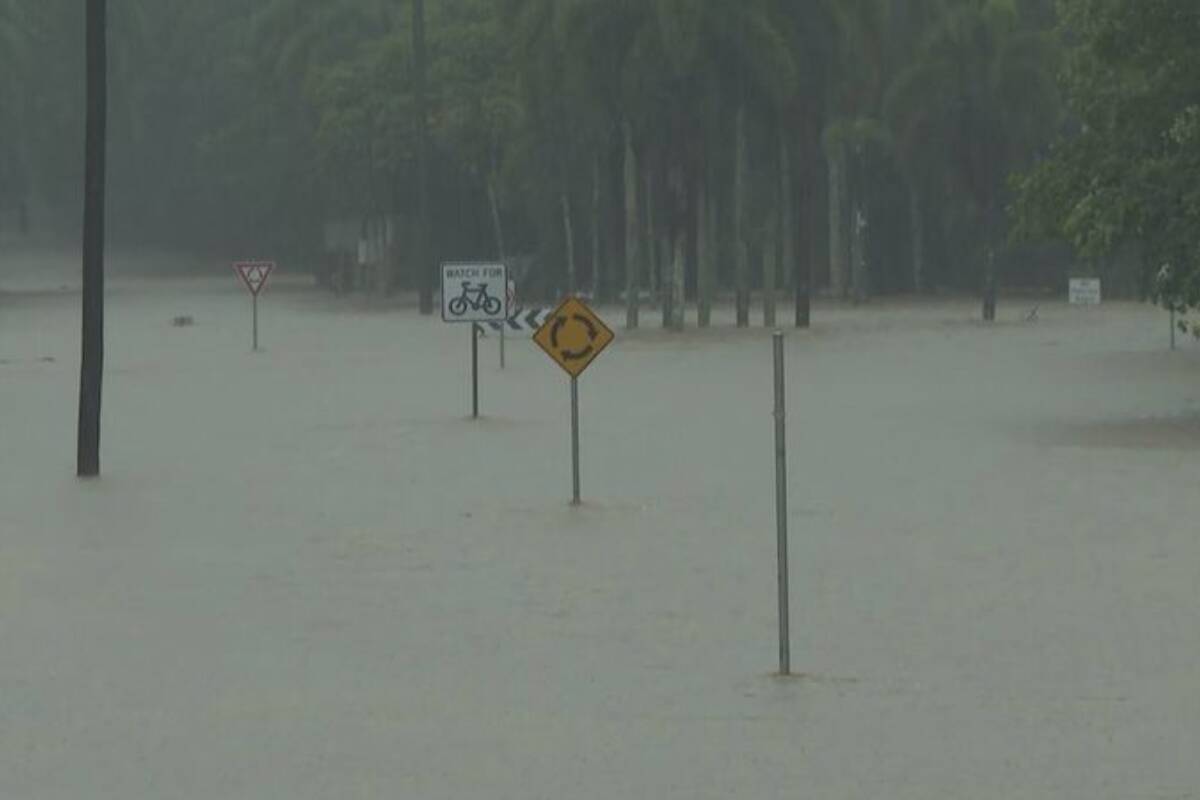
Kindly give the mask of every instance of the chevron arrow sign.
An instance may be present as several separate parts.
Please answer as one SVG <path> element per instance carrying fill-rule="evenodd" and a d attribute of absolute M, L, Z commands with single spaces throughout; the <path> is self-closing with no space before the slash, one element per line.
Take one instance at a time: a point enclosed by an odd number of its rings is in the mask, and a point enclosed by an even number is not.
<path fill-rule="evenodd" d="M 537 308 L 522 311 L 503 322 L 492 322 L 488 323 L 491 329 L 497 332 L 502 330 L 512 333 L 531 333 L 541 328 L 551 313 L 550 309 Z"/>

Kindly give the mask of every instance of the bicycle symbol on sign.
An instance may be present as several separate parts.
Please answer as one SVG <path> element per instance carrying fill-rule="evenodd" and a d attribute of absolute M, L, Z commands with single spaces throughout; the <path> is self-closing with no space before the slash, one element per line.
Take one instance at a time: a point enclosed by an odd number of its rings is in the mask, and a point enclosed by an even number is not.
<path fill-rule="evenodd" d="M 465 280 L 462 284 L 462 294 L 449 302 L 448 310 L 453 316 L 460 317 L 465 315 L 469 310 L 476 311 L 482 311 L 489 316 L 495 316 L 500 314 L 503 308 L 503 303 L 500 298 L 489 296 L 487 283 L 475 285 Z"/>

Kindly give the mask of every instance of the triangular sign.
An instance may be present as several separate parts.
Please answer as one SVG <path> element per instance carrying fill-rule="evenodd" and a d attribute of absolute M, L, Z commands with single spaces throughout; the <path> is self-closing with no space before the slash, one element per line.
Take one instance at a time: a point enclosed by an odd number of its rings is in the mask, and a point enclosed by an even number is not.
<path fill-rule="evenodd" d="M 239 262 L 234 264 L 235 270 L 251 294 L 257 296 L 265 286 L 276 265 L 272 262 Z"/>

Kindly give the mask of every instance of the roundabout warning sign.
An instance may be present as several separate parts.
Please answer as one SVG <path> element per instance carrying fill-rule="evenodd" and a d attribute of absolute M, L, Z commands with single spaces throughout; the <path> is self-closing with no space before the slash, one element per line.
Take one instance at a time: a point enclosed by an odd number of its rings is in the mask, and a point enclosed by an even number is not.
<path fill-rule="evenodd" d="M 577 298 L 569 298 L 550 314 L 534 336 L 534 340 L 570 377 L 573 506 L 581 505 L 580 450 L 580 424 L 578 378 L 615 339 L 615 335 L 589 307 Z"/>
<path fill-rule="evenodd" d="M 578 378 L 615 339 L 615 333 L 585 304 L 576 298 L 569 298 L 552 313 L 534 336 L 534 341 L 566 372 L 573 378 Z"/>

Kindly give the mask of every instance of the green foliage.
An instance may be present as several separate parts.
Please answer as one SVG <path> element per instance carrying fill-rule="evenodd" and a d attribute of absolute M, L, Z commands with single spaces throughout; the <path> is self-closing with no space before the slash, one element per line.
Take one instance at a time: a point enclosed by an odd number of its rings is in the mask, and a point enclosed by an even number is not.
<path fill-rule="evenodd" d="M 1101 259 L 1131 245 L 1141 251 L 1147 281 L 1163 304 L 1182 310 L 1200 304 L 1200 51 L 1194 46 L 1200 30 L 1200 6 L 1168 0 L 1064 0 L 1060 4 L 1063 30 L 1072 44 L 1063 78 L 1069 109 L 1076 121 L 1073 131 L 1056 142 L 1048 158 L 1015 181 L 1018 195 L 1015 211 L 1019 235 L 1026 237 L 1064 237 L 1087 259 Z"/>
<path fill-rule="evenodd" d="M 19 131 L 23 126 L 22 94 L 18 79 L 29 59 L 29 29 L 23 8 L 13 0 L 0 0 L 0 133 L 7 131 Z M 0 137 L 0 211 L 23 192 L 26 179 L 23 162 L 24 143 L 13 136 L 5 140 Z"/>
<path fill-rule="evenodd" d="M 1023 28 L 1014 0 L 961 0 L 946 10 L 929 30 L 913 61 L 894 78 L 884 100 L 884 113 L 895 136 L 903 167 L 911 175 L 953 184 L 972 205 L 981 225 L 993 225 L 1007 177 L 1017 168 L 1027 165 L 1037 149 L 1057 131 L 1059 100 L 1053 75 L 1057 65 L 1057 49 L 1050 33 Z"/>
<path fill-rule="evenodd" d="M 1000 207 L 1006 175 L 1041 150 L 1058 117 L 1053 41 L 1043 31 L 1052 0 L 426 0 L 428 106 L 418 110 L 409 0 L 206 0 L 121 0 L 112 10 L 111 220 L 117 240 L 317 254 L 323 222 L 415 217 L 421 112 L 434 148 L 429 165 L 437 257 L 491 249 L 492 201 L 513 253 L 541 253 L 550 273 L 564 262 L 563 207 L 604 218 L 575 221 L 575 235 L 610 239 L 579 246 L 622 268 L 624 125 L 633 131 L 644 213 L 653 214 L 659 235 L 691 231 L 700 181 L 718 210 L 713 246 L 730 261 L 734 202 L 734 118 L 744 115 L 748 148 L 739 227 L 754 249 L 779 230 L 781 138 L 791 156 L 792 182 L 809 220 L 825 217 L 826 156 L 846 159 L 854 194 L 871 197 L 873 220 L 883 213 L 903 223 L 871 225 L 875 251 L 904 252 L 893 237 L 908 223 L 906 180 L 931 197 L 929 230 L 979 242 L 991 235 L 963 210 Z M 80 182 L 82 32 L 75 0 L 0 0 L 0 199 L 30 196 L 72 220 Z M 1181 115 L 1165 127 L 1181 149 L 1197 135 L 1196 116 Z M 815 237 L 814 224 L 790 226 Z"/>

